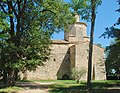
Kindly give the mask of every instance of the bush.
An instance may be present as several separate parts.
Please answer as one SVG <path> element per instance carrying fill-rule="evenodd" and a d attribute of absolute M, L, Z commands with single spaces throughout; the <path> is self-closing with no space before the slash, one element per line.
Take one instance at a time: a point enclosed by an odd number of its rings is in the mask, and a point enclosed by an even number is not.
<path fill-rule="evenodd" d="M 83 68 L 74 68 L 72 69 L 72 73 L 71 77 L 72 75 L 72 79 L 76 80 L 77 83 L 79 83 L 82 76 L 84 76 L 86 72 L 85 68 L 81 67 Z"/>

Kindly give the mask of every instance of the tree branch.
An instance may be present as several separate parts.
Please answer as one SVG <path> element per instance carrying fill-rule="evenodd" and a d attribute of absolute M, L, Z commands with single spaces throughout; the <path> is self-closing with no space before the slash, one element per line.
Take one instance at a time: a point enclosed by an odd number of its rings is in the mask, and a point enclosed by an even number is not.
<path fill-rule="evenodd" d="M 18 15 L 15 9 L 16 3 L 15 3 L 13 7 L 12 5 L 12 9 L 16 17 L 18 17 Z"/>
<path fill-rule="evenodd" d="M 14 24 L 13 17 L 12 16 L 8 16 L 10 17 L 10 29 L 11 27 L 10 34 L 13 39 L 14 33 Z M 9 1 L 7 0 L 8 2 L 7 1 L 8 6 L 8 10 L 9 14 L 12 14 L 12 0 Z"/>
<path fill-rule="evenodd" d="M 6 32 L 4 31 L 0 31 L 0 34 L 4 34 Z"/>
<path fill-rule="evenodd" d="M 22 8 L 22 12 L 21 10 L 22 13 L 25 8 L 25 4 L 27 3 L 27 0 L 24 0 L 24 4 Z"/>
<path fill-rule="evenodd" d="M 27 0 L 24 0 L 24 4 L 21 11 L 21 16 L 22 20 L 21 25 L 21 29 L 23 32 L 24 28 L 24 11 L 26 6 Z"/>
<path fill-rule="evenodd" d="M 48 11 L 56 15 L 53 11 L 46 9 L 44 9 L 39 12 L 44 12 Z"/>
<path fill-rule="evenodd" d="M 0 3 L 1 8 L 6 15 L 7 13 L 7 12 L 4 8 L 2 4 Z"/>

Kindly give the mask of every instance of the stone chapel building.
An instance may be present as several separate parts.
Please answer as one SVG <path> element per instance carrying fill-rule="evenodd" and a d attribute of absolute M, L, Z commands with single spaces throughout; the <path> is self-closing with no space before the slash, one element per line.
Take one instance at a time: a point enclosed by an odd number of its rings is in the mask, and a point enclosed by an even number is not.
<path fill-rule="evenodd" d="M 79 22 L 79 15 L 75 15 L 76 19 L 77 19 L 75 24 L 69 26 L 69 31 L 64 33 L 64 40 L 52 40 L 51 49 L 51 53 L 50 58 L 47 62 L 46 61 L 44 66 L 40 66 L 36 71 L 28 72 L 27 73 L 27 78 L 28 80 L 33 79 L 40 79 L 49 80 L 64 79 L 64 77 L 68 77 L 70 80 L 71 74 L 71 69 L 76 67 L 79 68 L 85 68 L 87 71 L 88 66 L 88 62 L 89 44 L 89 38 L 86 34 L 86 29 L 87 25 L 85 23 L 81 22 Z M 93 73 L 92 75 L 95 80 L 102 80 L 106 79 L 105 67 L 104 58 L 104 48 L 101 47 L 95 44 L 93 46 L 93 56 L 92 73 Z M 86 75 L 82 77 L 83 80 L 87 80 L 87 72 Z"/>

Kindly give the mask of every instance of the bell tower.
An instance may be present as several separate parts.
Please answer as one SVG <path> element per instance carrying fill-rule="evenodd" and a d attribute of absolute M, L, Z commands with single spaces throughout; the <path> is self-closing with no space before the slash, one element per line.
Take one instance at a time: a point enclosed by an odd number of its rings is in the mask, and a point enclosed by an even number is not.
<path fill-rule="evenodd" d="M 68 31 L 65 31 L 64 38 L 66 41 L 71 41 L 69 42 L 74 41 L 85 41 L 89 38 L 86 36 L 86 29 L 87 25 L 83 22 L 80 22 L 80 17 L 77 13 L 75 14 L 76 22 L 73 24 L 68 26 Z"/>

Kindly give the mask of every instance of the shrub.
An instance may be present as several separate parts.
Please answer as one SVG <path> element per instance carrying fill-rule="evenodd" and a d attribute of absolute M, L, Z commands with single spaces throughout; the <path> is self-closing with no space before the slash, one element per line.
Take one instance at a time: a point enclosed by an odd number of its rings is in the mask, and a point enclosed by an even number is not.
<path fill-rule="evenodd" d="M 86 72 L 86 69 L 82 67 L 83 68 L 73 68 L 72 71 L 72 76 L 71 74 L 72 78 L 72 79 L 76 80 L 77 83 L 79 83 L 82 76 L 84 76 Z"/>

